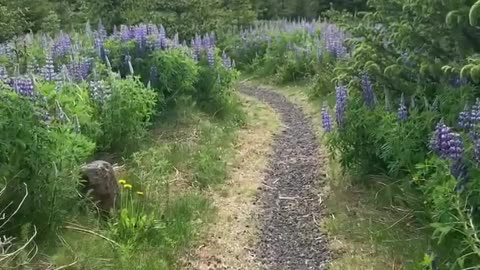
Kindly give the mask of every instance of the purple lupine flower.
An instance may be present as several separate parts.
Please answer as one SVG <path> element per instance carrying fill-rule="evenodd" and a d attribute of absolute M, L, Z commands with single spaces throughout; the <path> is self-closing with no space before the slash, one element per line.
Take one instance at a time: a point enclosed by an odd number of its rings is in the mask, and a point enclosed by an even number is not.
<path fill-rule="evenodd" d="M 147 27 L 147 35 L 157 35 L 159 34 L 159 30 L 158 27 L 154 24 L 148 24 Z"/>
<path fill-rule="evenodd" d="M 13 78 L 13 90 L 19 94 L 26 97 L 29 97 L 33 98 L 34 96 L 34 85 L 32 79 L 17 78 Z"/>
<path fill-rule="evenodd" d="M 180 46 L 179 35 L 178 33 L 175 33 L 172 43 L 173 43 L 173 47 L 176 48 Z"/>
<path fill-rule="evenodd" d="M 72 48 L 71 47 L 71 39 L 69 35 L 62 32 L 60 34 L 55 41 L 52 50 L 54 51 L 52 52 L 54 57 L 62 57 L 70 53 Z"/>
<path fill-rule="evenodd" d="M 103 46 L 103 40 L 98 32 L 95 32 L 94 35 L 94 48 L 98 49 L 99 48 L 102 46 Z"/>
<path fill-rule="evenodd" d="M 342 31 L 336 26 L 332 24 L 327 24 L 323 32 L 322 31 L 323 39 L 325 42 L 326 48 L 328 52 L 332 54 L 335 58 L 343 58 L 347 56 L 347 49 L 344 45 L 344 43 L 346 36 L 344 32 Z"/>
<path fill-rule="evenodd" d="M 326 103 L 323 104 L 321 112 L 322 114 L 322 126 L 325 132 L 328 133 L 332 131 L 333 129 L 332 117 L 330 113 L 330 111 Z"/>
<path fill-rule="evenodd" d="M 133 32 L 135 40 L 140 48 L 144 48 L 146 46 L 147 32 L 147 26 L 143 24 L 141 24 L 136 27 L 134 27 Z"/>
<path fill-rule="evenodd" d="M 444 124 L 443 120 L 441 120 L 436 127 L 430 143 L 430 148 L 438 155 L 443 159 L 460 160 L 463 155 L 463 143 L 460 134 L 453 132 L 449 127 Z"/>
<path fill-rule="evenodd" d="M 160 25 L 159 30 L 159 37 L 161 46 L 164 50 L 167 46 L 167 40 L 166 31 L 163 25 Z"/>
<path fill-rule="evenodd" d="M 402 93 L 400 104 L 397 113 L 397 119 L 400 121 L 406 121 L 408 118 L 408 110 L 405 103 L 404 96 Z"/>
<path fill-rule="evenodd" d="M 202 46 L 206 49 L 213 47 L 211 43 L 211 42 L 210 38 L 208 34 L 206 34 L 202 39 Z"/>
<path fill-rule="evenodd" d="M 215 52 L 213 47 L 209 47 L 208 49 L 207 47 L 207 60 L 210 67 L 214 67 L 215 65 Z"/>
<path fill-rule="evenodd" d="M 110 98 L 111 92 L 108 87 L 105 86 L 102 81 L 98 81 L 94 80 L 96 81 L 91 81 L 89 84 L 90 95 L 92 99 L 96 102 L 101 105 L 104 105 L 108 100 Z"/>
<path fill-rule="evenodd" d="M 479 123 L 480 123 L 480 99 L 477 98 L 475 103 L 472 107 L 472 109 L 470 113 L 470 116 L 471 124 L 474 126 Z"/>
<path fill-rule="evenodd" d="M 461 78 L 461 77 L 457 75 L 458 76 L 456 76 L 452 79 L 451 79 L 450 83 L 453 87 L 458 88 L 467 84 L 468 82 L 469 81 L 465 78 Z"/>
<path fill-rule="evenodd" d="M 368 75 L 367 74 L 363 74 L 361 78 L 361 86 L 363 94 L 364 102 L 367 107 L 372 108 L 374 107 L 375 103 L 375 99 L 374 94 L 373 85 Z"/>
<path fill-rule="evenodd" d="M 53 81 L 55 77 L 55 69 L 53 60 L 51 56 L 52 55 L 47 55 L 46 58 L 45 66 L 42 69 L 43 76 L 46 81 Z"/>
<path fill-rule="evenodd" d="M 475 141 L 474 139 L 474 156 L 477 163 L 480 164 L 480 140 L 478 137 Z"/>
<path fill-rule="evenodd" d="M 194 41 L 193 42 L 193 46 L 192 44 L 194 51 L 194 59 L 198 61 L 200 60 L 201 52 L 201 48 L 202 44 L 201 41 L 201 37 L 197 35 Z"/>
<path fill-rule="evenodd" d="M 97 32 L 99 33 L 99 37 L 102 41 L 106 40 L 108 35 L 107 36 L 107 32 L 104 26 L 101 21 L 99 21 L 98 26 Z"/>
<path fill-rule="evenodd" d="M 128 26 L 124 25 L 121 25 L 120 28 L 120 36 L 121 40 L 125 42 L 131 40 L 132 38 L 131 30 Z"/>
<path fill-rule="evenodd" d="M 4 66 L 0 66 L 0 82 L 5 83 L 5 85 L 8 81 L 9 77 L 8 78 L 8 73 L 5 67 Z"/>
<path fill-rule="evenodd" d="M 466 104 L 464 110 L 465 111 L 460 112 L 459 115 L 458 123 L 459 127 L 463 129 L 468 130 L 473 127 L 471 115 L 471 112 L 468 106 Z"/>
<path fill-rule="evenodd" d="M 342 85 L 340 85 L 336 87 L 336 121 L 339 128 L 343 128 L 344 127 L 346 123 L 345 114 L 347 108 L 348 96 L 347 88 Z"/>
<path fill-rule="evenodd" d="M 90 73 L 92 69 L 92 63 L 91 59 L 87 59 L 85 60 L 71 63 L 67 66 L 69 74 L 72 76 L 74 80 L 78 81 L 82 81 L 86 79 Z"/>
<path fill-rule="evenodd" d="M 232 67 L 232 63 L 230 57 L 228 57 L 228 56 L 225 52 L 224 50 L 222 53 L 222 60 L 223 64 L 226 68 L 230 68 Z"/>

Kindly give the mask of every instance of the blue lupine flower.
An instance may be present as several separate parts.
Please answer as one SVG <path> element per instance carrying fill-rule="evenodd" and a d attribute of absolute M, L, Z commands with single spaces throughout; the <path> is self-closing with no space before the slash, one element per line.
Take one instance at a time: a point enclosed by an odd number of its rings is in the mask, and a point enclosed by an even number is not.
<path fill-rule="evenodd" d="M 463 143 L 460 134 L 454 132 L 448 127 L 444 123 L 442 119 L 437 125 L 434 133 L 431 140 L 430 146 L 433 151 L 443 159 L 448 159 L 456 161 L 461 159 L 463 154 Z"/>
<path fill-rule="evenodd" d="M 56 74 L 55 73 L 54 63 L 52 58 L 51 55 L 48 55 L 47 54 L 45 62 L 46 61 L 45 65 L 42 70 L 43 76 L 46 81 L 53 81 L 55 77 Z"/>
<path fill-rule="evenodd" d="M 227 68 L 232 68 L 232 63 L 231 59 L 225 52 L 224 50 L 222 53 L 222 59 L 223 65 Z"/>
<path fill-rule="evenodd" d="M 207 60 L 210 67 L 214 67 L 215 63 L 215 52 L 213 47 L 209 47 L 208 49 L 207 47 Z"/>
<path fill-rule="evenodd" d="M 340 85 L 336 87 L 336 121 L 338 125 L 339 128 L 343 128 L 346 124 L 345 113 L 346 112 L 348 99 L 347 100 L 348 94 L 347 89 L 344 85 Z"/>
<path fill-rule="evenodd" d="M 464 111 L 460 112 L 459 114 L 459 118 L 458 123 L 459 127 L 463 129 L 468 130 L 473 127 L 471 111 L 467 105 L 465 105 Z"/>
<path fill-rule="evenodd" d="M 322 112 L 321 110 L 322 116 L 322 126 L 325 132 L 328 133 L 332 131 L 333 129 L 332 117 L 330 113 L 330 111 L 327 105 L 325 103 L 322 107 Z"/>
<path fill-rule="evenodd" d="M 343 58 L 347 56 L 347 49 L 344 45 L 344 43 L 346 36 L 344 32 L 339 29 L 336 25 L 331 24 L 327 24 L 324 29 L 322 33 L 323 37 L 323 41 L 324 39 L 327 51 L 332 54 L 335 58 Z"/>
<path fill-rule="evenodd" d="M 60 34 L 55 41 L 53 47 L 53 52 L 52 52 L 54 57 L 61 57 L 66 55 L 70 53 L 71 51 L 71 39 L 69 35 L 62 32 Z"/>
<path fill-rule="evenodd" d="M 103 105 L 107 102 L 111 95 L 111 92 L 109 88 L 104 85 L 102 81 L 91 81 L 89 84 L 90 94 L 93 100 L 98 103 L 98 104 Z"/>
<path fill-rule="evenodd" d="M 167 46 L 166 30 L 165 29 L 163 25 L 160 25 L 159 30 L 159 37 L 161 45 L 161 47 L 165 49 Z"/>
<path fill-rule="evenodd" d="M 7 83 L 9 79 L 7 71 L 5 67 L 4 66 L 0 66 L 0 82 L 5 83 Z"/>
<path fill-rule="evenodd" d="M 375 99 L 374 94 L 373 85 L 368 75 L 367 74 L 363 74 L 361 78 L 361 86 L 363 94 L 364 100 L 365 105 L 370 108 L 373 108 L 375 104 Z"/>
<path fill-rule="evenodd" d="M 99 33 L 99 38 L 103 41 L 107 39 L 107 32 L 101 21 L 100 20 L 98 24 L 98 28 L 97 32 Z"/>
<path fill-rule="evenodd" d="M 397 116 L 398 120 L 402 121 L 406 121 L 408 118 L 408 110 L 405 104 L 404 96 L 402 93 L 400 104 L 398 109 Z"/>
<path fill-rule="evenodd" d="M 34 85 L 32 79 L 20 78 L 14 78 L 12 81 L 14 91 L 23 96 L 33 98 L 35 94 L 34 93 Z"/>
<path fill-rule="evenodd" d="M 480 123 L 480 99 L 477 98 L 475 103 L 472 107 L 472 109 L 470 115 L 471 124 L 474 125 Z"/>

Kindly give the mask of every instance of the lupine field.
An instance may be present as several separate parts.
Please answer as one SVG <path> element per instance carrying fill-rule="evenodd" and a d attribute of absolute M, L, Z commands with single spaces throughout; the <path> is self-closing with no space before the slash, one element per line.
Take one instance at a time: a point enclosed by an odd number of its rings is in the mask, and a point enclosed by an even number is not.
<path fill-rule="evenodd" d="M 234 139 L 232 134 L 245 123 L 245 113 L 236 91 L 240 76 L 255 77 L 274 85 L 298 85 L 318 108 L 322 132 L 321 142 L 332 162 L 341 168 L 341 184 L 350 188 L 370 189 L 385 198 L 374 207 L 407 213 L 409 226 L 422 233 L 425 245 L 412 252 L 399 269 L 480 269 L 480 58 L 479 1 L 375 0 L 332 4 L 301 1 L 279 7 L 269 1 L 236 1 L 231 5 L 200 1 L 174 7 L 160 1 L 141 5 L 124 1 L 117 6 L 102 2 L 103 8 L 93 8 L 90 2 L 68 6 L 72 23 L 60 11 L 64 6 L 47 1 L 53 8 L 50 13 L 21 5 L 0 2 L 1 23 L 5 27 L 0 33 L 0 193 L 0 269 L 56 269 L 73 261 L 68 269 L 177 269 L 179 258 L 196 234 L 192 230 L 211 207 L 202 191 L 227 179 L 226 150 Z M 79 191 L 79 169 L 83 164 L 105 156 L 117 163 L 126 163 L 127 171 L 119 182 L 121 203 L 106 220 L 100 218 L 89 199 Z M 176 155 L 184 151 L 173 142 L 153 151 L 149 146 L 150 139 L 171 122 L 170 115 L 186 115 L 187 111 L 193 115 L 206 115 L 211 123 L 197 139 L 198 145 L 183 164 Z M 170 180 L 179 174 L 176 161 L 193 173 L 187 191 L 176 197 Z M 92 252 L 82 248 L 86 241 L 67 234 L 72 229 L 97 237 L 92 247 L 103 260 L 92 260 Z M 83 19 L 81 6 L 90 10 Z M 38 17 L 45 17 L 45 22 L 34 21 Z M 72 238 L 78 247 L 67 244 Z M 177 17 L 168 14 L 180 10 Z"/>

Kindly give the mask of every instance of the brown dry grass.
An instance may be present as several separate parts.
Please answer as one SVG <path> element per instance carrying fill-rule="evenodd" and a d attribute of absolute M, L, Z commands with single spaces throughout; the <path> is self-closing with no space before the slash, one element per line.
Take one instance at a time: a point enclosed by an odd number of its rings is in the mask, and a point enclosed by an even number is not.
<path fill-rule="evenodd" d="M 200 270 L 215 269 L 258 269 L 251 252 L 253 246 L 255 242 L 256 232 L 255 216 L 256 210 L 256 196 L 263 178 L 263 173 L 267 163 L 267 155 L 270 151 L 274 133 L 278 130 L 280 121 L 274 111 L 269 107 L 249 97 L 241 96 L 248 115 L 248 124 L 239 132 L 235 158 L 229 179 L 226 184 L 210 194 L 218 211 L 216 219 L 209 229 L 205 238 L 198 244 L 196 249 L 184 258 L 184 268 Z"/>

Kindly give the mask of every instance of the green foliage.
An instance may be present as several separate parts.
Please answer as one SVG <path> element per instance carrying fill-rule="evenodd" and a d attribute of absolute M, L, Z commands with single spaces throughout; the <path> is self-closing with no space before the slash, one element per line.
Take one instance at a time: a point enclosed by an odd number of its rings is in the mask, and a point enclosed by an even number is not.
<path fill-rule="evenodd" d="M 18 202 L 24 192 L 24 182 L 30 191 L 27 201 L 23 205 L 18 215 L 14 217 L 14 224 L 20 225 L 28 222 L 32 222 L 42 229 L 48 226 L 56 226 L 64 217 L 69 215 L 76 204 L 77 197 L 78 177 L 76 173 L 79 164 L 93 154 L 94 146 L 93 142 L 84 136 L 74 132 L 71 124 L 63 124 L 58 117 L 49 122 L 44 122 L 42 118 L 47 109 L 38 106 L 26 98 L 21 97 L 7 89 L 1 89 L 0 93 L 2 101 L 0 108 L 0 128 L 1 132 L 0 141 L 1 153 L 0 157 L 1 169 L 0 177 L 2 182 L 2 186 L 7 188 L 7 196 L 2 198 L 1 205 L 8 205 L 9 201 Z M 15 209 L 7 208 L 9 213 Z M 55 111 L 48 111 L 54 116 Z"/>
<path fill-rule="evenodd" d="M 238 73 L 236 70 L 226 67 L 221 63 L 222 59 L 219 57 L 216 58 L 214 66 L 210 67 L 205 56 L 200 63 L 198 77 L 195 87 L 196 91 L 194 97 L 197 104 L 202 110 L 221 119 L 229 119 L 238 122 L 243 122 L 244 116 L 236 97 L 233 92 Z"/>
<path fill-rule="evenodd" d="M 158 77 L 150 84 L 157 92 L 160 97 L 164 97 L 165 101 L 170 104 L 176 104 L 178 99 L 183 99 L 191 97 L 195 91 L 195 84 L 198 79 L 198 67 L 193 59 L 184 52 L 186 51 L 180 50 L 164 51 L 154 52 L 149 61 L 152 63 L 149 65 L 155 67 L 158 71 Z M 150 78 L 150 69 L 147 69 L 149 73 L 144 75 L 144 77 Z"/>
<path fill-rule="evenodd" d="M 138 143 L 147 133 L 148 127 L 156 105 L 157 96 L 151 88 L 147 88 L 136 78 L 130 77 L 123 80 L 118 80 L 112 79 L 107 82 L 111 90 L 111 95 L 107 102 L 101 109 L 99 118 L 103 133 L 99 141 L 99 147 L 103 149 L 118 151 L 125 151 L 130 152 L 138 147 Z"/>

